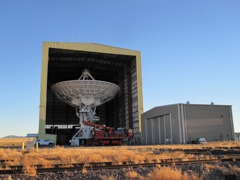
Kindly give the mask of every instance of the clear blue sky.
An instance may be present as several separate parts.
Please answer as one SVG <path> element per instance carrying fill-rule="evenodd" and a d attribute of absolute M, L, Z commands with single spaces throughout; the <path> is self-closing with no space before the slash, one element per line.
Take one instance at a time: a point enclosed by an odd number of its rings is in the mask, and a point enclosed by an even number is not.
<path fill-rule="evenodd" d="M 105 0 L 68 0 L 43 0 L 39 1 L 27 0 L 15 1 L 7 0 L 0 0 L 0 133 L 0 137 L 12 134 L 17 135 L 25 135 L 29 133 L 38 131 L 40 88 L 42 41 L 69 42 L 82 42 L 97 43 L 141 51 L 142 55 L 142 67 L 144 110 L 148 110 L 156 106 L 179 103 L 185 103 L 189 101 L 194 104 L 211 104 L 209 103 L 232 105 L 235 131 L 240 131 L 240 11 L 240 0 L 203 0 L 199 1 L 187 0 L 155 0 L 150 1 L 136 0 L 123 0 L 119 1 Z"/>

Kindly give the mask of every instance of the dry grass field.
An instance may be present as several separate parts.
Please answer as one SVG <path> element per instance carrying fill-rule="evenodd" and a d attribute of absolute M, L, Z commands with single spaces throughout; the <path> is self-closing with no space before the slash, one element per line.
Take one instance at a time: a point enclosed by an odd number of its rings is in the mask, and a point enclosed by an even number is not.
<path fill-rule="evenodd" d="M 67 167 L 71 166 L 76 163 L 84 163 L 86 164 L 94 162 L 111 162 L 114 164 L 119 164 L 131 162 L 132 163 L 139 163 L 155 161 L 159 162 L 164 159 L 186 158 L 187 159 L 197 156 L 193 154 L 186 154 L 180 149 L 185 149 L 226 148 L 240 147 L 240 143 L 228 142 L 215 142 L 199 145 L 163 145 L 141 146 L 129 146 L 83 147 L 63 147 L 57 146 L 53 148 L 46 148 L 34 149 L 27 153 L 22 152 L 21 148 L 18 149 L 6 148 L 6 146 L 21 146 L 22 143 L 28 141 L 28 138 L 22 138 L 6 139 L 0 138 L 0 146 L 5 146 L 5 148 L 0 148 L 0 160 L 9 160 L 4 162 L 5 167 L 21 165 L 24 167 L 26 174 L 34 176 L 36 175 L 36 165 L 41 165 L 44 167 L 52 167 L 56 164 L 61 164 Z M 130 179 L 159 179 L 160 176 L 163 179 L 202 179 L 202 176 L 192 171 L 190 173 L 174 167 L 157 167 L 144 176 L 133 170 L 126 171 L 124 176 Z M 216 167 L 216 165 L 207 165 L 203 167 L 206 171 L 205 173 L 208 173 L 213 170 L 221 167 Z M 236 166 L 232 166 L 231 169 L 235 171 L 231 173 L 238 175 L 240 174 L 240 167 Z M 103 176 L 102 179 L 111 179 L 111 176 Z M 87 173 L 86 171 L 81 173 Z"/>
<path fill-rule="evenodd" d="M 34 139 L 33 138 L 29 138 L 23 137 L 21 138 L 0 138 L 0 147 L 5 147 L 18 146 L 22 146 L 22 144 L 28 142 L 26 141 L 30 141 Z"/>

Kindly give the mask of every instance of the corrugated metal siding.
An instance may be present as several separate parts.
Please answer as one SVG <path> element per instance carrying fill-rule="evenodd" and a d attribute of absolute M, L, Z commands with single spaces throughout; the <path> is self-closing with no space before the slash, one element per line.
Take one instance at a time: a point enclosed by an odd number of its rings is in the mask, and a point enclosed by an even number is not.
<path fill-rule="evenodd" d="M 143 131 L 144 136 L 143 139 L 143 144 L 169 144 L 176 143 L 174 140 L 173 135 L 173 131 L 174 127 L 172 125 L 172 121 L 171 114 L 165 114 L 158 116 L 145 119 Z"/>
<path fill-rule="evenodd" d="M 234 138 L 233 135 L 232 119 L 230 115 L 229 106 L 207 105 L 208 106 L 200 105 L 185 105 L 185 109 L 187 128 L 186 126 L 187 137 L 186 135 L 187 141 L 191 141 L 196 139 L 202 137 L 206 138 L 209 141 L 215 141 L 230 140 Z"/>
<path fill-rule="evenodd" d="M 231 114 L 232 113 L 231 106 L 217 105 L 204 105 L 182 104 L 173 105 L 156 107 L 142 114 L 142 144 L 167 144 L 166 140 L 170 138 L 172 143 L 177 144 L 181 143 L 185 143 L 198 140 L 196 138 L 205 137 L 208 141 L 225 140 L 230 140 L 234 138 L 233 120 Z M 156 119 L 160 119 L 159 123 Z"/>

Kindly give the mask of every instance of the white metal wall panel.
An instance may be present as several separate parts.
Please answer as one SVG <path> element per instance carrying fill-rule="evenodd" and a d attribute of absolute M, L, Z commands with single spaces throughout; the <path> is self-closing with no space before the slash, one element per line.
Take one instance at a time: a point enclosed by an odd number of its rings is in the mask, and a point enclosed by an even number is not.
<path fill-rule="evenodd" d="M 170 119 L 170 115 L 168 114 L 166 115 L 164 115 L 165 130 L 165 136 L 166 134 L 165 139 L 165 143 L 168 144 L 171 142 L 172 139 L 171 130 L 172 132 L 171 128 L 172 130 Z"/>
<path fill-rule="evenodd" d="M 150 117 L 149 119 L 147 119 L 146 123 L 147 121 L 146 125 L 147 124 L 146 130 L 147 128 L 147 140 L 146 138 L 147 144 L 152 144 L 152 122 Z"/>
<path fill-rule="evenodd" d="M 152 127 L 153 134 L 153 138 L 152 136 L 153 142 L 153 144 L 159 144 L 160 143 L 159 134 L 160 128 L 159 130 L 158 121 L 158 117 L 156 117 L 152 118 L 152 120 L 153 124 L 152 122 L 153 129 Z"/>
<path fill-rule="evenodd" d="M 165 129 L 164 116 L 159 116 L 160 122 L 160 129 L 161 143 L 164 144 L 165 144 L 165 140 L 166 136 L 165 133 Z"/>

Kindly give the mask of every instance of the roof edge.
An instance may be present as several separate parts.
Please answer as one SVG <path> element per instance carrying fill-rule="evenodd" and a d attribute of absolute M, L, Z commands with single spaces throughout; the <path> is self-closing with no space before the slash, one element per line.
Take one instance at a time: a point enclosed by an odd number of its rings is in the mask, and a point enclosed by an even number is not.
<path fill-rule="evenodd" d="M 190 105 L 195 106 L 227 106 L 232 107 L 232 105 L 224 105 L 220 104 L 222 105 L 216 104 L 193 104 L 189 103 L 191 104 L 181 103 L 177 103 L 175 104 L 171 104 L 165 105 L 155 106 L 152 108 L 142 113 L 145 113 L 153 110 L 157 108 L 171 106 L 181 105 L 185 105 L 192 106 Z"/>
<path fill-rule="evenodd" d="M 57 48 L 57 45 L 63 46 L 66 45 L 79 45 L 94 46 L 104 47 L 108 48 L 112 48 L 120 50 L 129 51 L 137 53 L 141 53 L 140 54 L 142 53 L 139 51 L 130 49 L 124 48 L 113 46 L 102 44 L 98 43 L 94 43 L 78 42 L 53 42 L 43 41 L 42 44 L 44 47 L 45 45 L 51 47 L 49 46 L 55 45 Z"/>

